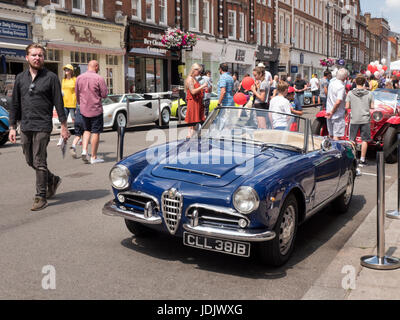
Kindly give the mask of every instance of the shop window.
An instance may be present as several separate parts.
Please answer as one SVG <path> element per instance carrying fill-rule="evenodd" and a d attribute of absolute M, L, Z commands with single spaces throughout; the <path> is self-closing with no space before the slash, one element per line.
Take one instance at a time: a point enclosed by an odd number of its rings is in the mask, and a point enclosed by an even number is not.
<path fill-rule="evenodd" d="M 109 94 L 114 94 L 113 85 L 113 68 L 107 67 L 106 70 L 106 82 Z"/>
<path fill-rule="evenodd" d="M 86 64 L 92 60 L 97 60 L 98 62 L 98 54 L 94 53 L 76 52 L 71 51 L 73 52 L 70 53 L 71 63 L 81 63 Z"/>
<path fill-rule="evenodd" d="M 56 62 L 60 61 L 60 51 L 58 50 L 51 49 L 47 49 L 46 52 L 46 56 L 45 60 L 48 61 L 56 61 Z"/>
<path fill-rule="evenodd" d="M 118 56 L 110 55 L 106 55 L 106 61 L 107 65 L 118 65 Z"/>

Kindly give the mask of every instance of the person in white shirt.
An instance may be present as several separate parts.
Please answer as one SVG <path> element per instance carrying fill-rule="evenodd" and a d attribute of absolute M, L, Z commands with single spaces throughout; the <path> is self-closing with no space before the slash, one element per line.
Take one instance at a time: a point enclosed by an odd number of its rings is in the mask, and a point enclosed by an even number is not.
<path fill-rule="evenodd" d="M 310 81 L 313 105 L 314 104 L 316 103 L 316 97 L 318 100 L 318 104 L 320 104 L 320 100 L 319 96 L 320 94 L 320 90 L 319 81 L 316 74 L 314 74 L 313 73 L 312 78 Z"/>
<path fill-rule="evenodd" d="M 262 63 L 260 63 L 256 66 L 263 68 L 264 68 L 265 72 L 265 79 L 269 84 L 271 87 L 273 79 L 271 73 L 265 69 L 267 67 Z"/>
<path fill-rule="evenodd" d="M 269 110 L 282 113 L 291 114 L 291 104 L 289 100 L 285 98 L 288 92 L 289 85 L 285 82 L 282 81 L 278 84 L 277 89 L 278 95 L 271 99 L 270 104 Z M 280 114 L 276 114 L 272 113 L 272 123 L 273 129 L 278 130 L 285 130 L 288 125 L 288 121 L 287 116 Z"/>
<path fill-rule="evenodd" d="M 326 107 L 326 114 L 328 131 L 331 138 L 337 140 L 345 135 L 345 107 L 346 91 L 344 82 L 349 72 L 343 68 L 337 72 L 336 79 L 329 84 L 328 91 Z"/>

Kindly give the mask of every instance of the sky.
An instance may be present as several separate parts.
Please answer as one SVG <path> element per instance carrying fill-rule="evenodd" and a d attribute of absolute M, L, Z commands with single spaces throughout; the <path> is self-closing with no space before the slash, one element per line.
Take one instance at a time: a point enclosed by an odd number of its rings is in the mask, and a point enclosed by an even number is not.
<path fill-rule="evenodd" d="M 389 23 L 391 30 L 392 31 L 400 33 L 400 0 L 360 0 L 361 9 L 363 13 L 370 12 L 373 17 L 379 17 L 377 18 L 383 17 L 387 19 Z"/>

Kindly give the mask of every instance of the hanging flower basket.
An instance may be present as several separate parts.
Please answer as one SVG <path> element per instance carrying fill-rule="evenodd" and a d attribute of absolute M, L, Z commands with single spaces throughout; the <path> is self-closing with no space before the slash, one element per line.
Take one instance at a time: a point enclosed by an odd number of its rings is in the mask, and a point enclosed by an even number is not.
<path fill-rule="evenodd" d="M 320 61 L 320 65 L 324 67 L 331 67 L 335 64 L 335 60 L 328 58 L 330 59 L 321 59 Z"/>
<path fill-rule="evenodd" d="M 165 33 L 162 38 L 161 41 L 168 49 L 174 51 L 178 51 L 182 49 L 186 49 L 187 50 L 192 47 L 196 45 L 198 39 L 197 39 L 195 34 L 187 32 L 183 32 L 182 30 L 175 28 L 173 29 L 169 28 Z"/>

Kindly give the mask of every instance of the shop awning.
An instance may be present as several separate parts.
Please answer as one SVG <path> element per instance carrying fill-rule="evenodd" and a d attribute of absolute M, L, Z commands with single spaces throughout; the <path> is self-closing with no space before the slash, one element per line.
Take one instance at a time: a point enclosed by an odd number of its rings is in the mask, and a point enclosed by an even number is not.
<path fill-rule="evenodd" d="M 16 57 L 21 58 L 25 58 L 25 50 L 28 45 L 33 42 L 31 40 L 17 39 L 12 39 L 4 37 L 0 37 L 0 56 L 3 55 L 7 58 L 14 58 Z"/>
<path fill-rule="evenodd" d="M 55 49 L 80 52 L 95 53 L 99 54 L 120 55 L 120 56 L 125 55 L 127 49 L 113 48 L 95 47 L 79 46 L 61 43 L 48 42 L 46 47 L 48 48 Z"/>

